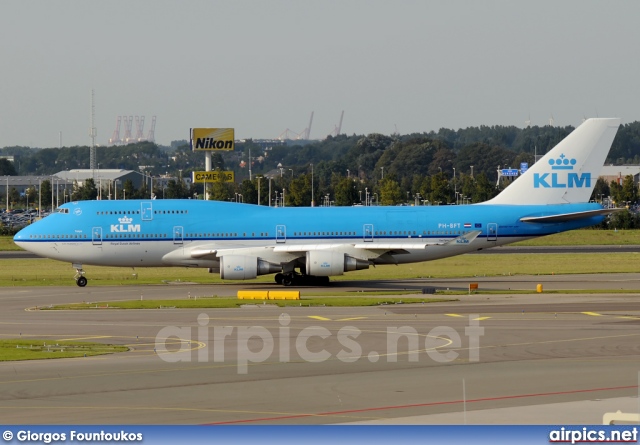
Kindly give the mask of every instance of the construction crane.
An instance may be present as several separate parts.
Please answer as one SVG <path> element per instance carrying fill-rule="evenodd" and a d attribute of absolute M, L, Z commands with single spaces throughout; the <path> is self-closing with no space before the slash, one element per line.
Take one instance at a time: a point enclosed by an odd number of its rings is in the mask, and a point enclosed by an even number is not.
<path fill-rule="evenodd" d="M 305 130 L 305 135 L 304 139 L 309 140 L 310 138 L 310 133 L 314 115 L 314 111 L 312 111 L 310 118 L 309 124 L 307 128 Z"/>
<path fill-rule="evenodd" d="M 133 116 L 124 116 L 123 123 L 124 121 L 125 129 L 125 133 L 122 141 L 126 144 L 133 142 L 134 142 L 132 136 Z"/>
<path fill-rule="evenodd" d="M 121 116 L 117 116 L 116 123 L 116 127 L 112 135 L 112 136 L 109 140 L 109 144 L 112 145 L 119 145 L 123 142 L 120 138 L 120 130 L 122 117 Z"/>
<path fill-rule="evenodd" d="M 343 122 L 344 110 L 342 110 L 339 122 L 337 126 L 334 126 L 334 130 L 328 135 L 335 137 L 341 134 L 342 122 Z"/>
<path fill-rule="evenodd" d="M 308 127 L 303 130 L 299 133 L 293 131 L 288 128 L 279 135 L 276 139 L 281 140 L 310 140 L 310 133 L 314 115 L 314 113 L 312 110 L 311 114 Z"/>
<path fill-rule="evenodd" d="M 156 120 L 156 116 L 152 116 L 151 128 L 150 129 L 147 135 L 147 140 L 151 142 L 155 142 L 155 132 Z"/>
<path fill-rule="evenodd" d="M 145 116 L 135 116 L 136 130 L 136 134 L 135 139 L 139 142 L 144 140 L 144 126 Z"/>

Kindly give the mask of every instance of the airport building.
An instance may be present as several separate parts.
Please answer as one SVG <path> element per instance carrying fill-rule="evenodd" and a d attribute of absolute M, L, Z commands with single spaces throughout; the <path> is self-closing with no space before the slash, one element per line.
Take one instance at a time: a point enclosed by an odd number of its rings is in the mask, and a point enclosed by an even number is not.
<path fill-rule="evenodd" d="M 102 185 L 102 189 L 108 184 L 116 184 L 121 187 L 127 180 L 131 180 L 135 188 L 140 189 L 146 177 L 147 181 L 149 176 L 132 170 L 114 169 L 98 169 L 94 170 L 88 169 L 76 169 L 72 170 L 58 172 L 55 176 L 59 177 L 76 184 L 81 187 L 87 179 L 93 178 L 98 189 Z"/>
<path fill-rule="evenodd" d="M 47 180 L 51 182 L 55 194 L 56 190 L 60 196 L 72 194 L 73 188 L 73 181 L 69 181 L 56 175 L 50 176 L 43 176 L 10 176 L 0 177 L 0 197 L 6 196 L 7 192 L 14 188 L 16 189 L 21 196 L 26 194 L 27 190 L 34 186 L 37 190 L 41 183 L 41 182 Z"/>
<path fill-rule="evenodd" d="M 640 182 L 640 165 L 623 165 L 619 166 L 613 165 L 605 165 L 602 169 L 600 173 L 599 177 L 604 179 L 608 184 L 614 181 L 621 185 L 625 177 L 629 175 L 633 176 L 634 184 L 637 186 Z"/>

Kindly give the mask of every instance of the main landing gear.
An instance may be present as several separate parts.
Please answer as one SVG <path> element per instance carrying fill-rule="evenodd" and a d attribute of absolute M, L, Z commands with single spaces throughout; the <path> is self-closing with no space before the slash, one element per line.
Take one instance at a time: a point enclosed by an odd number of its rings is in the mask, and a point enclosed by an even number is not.
<path fill-rule="evenodd" d="M 84 287 L 87 285 L 88 281 L 86 277 L 84 276 L 85 272 L 82 268 L 82 264 L 73 264 L 73 267 L 76 268 L 76 273 L 74 277 L 75 281 L 76 279 L 76 284 L 80 287 Z"/>
<path fill-rule="evenodd" d="M 329 285 L 330 281 L 329 277 L 322 277 L 299 274 L 295 272 L 291 272 L 289 273 L 277 273 L 275 276 L 275 282 L 282 285 L 287 286 L 297 285 L 306 286 L 322 286 Z"/>

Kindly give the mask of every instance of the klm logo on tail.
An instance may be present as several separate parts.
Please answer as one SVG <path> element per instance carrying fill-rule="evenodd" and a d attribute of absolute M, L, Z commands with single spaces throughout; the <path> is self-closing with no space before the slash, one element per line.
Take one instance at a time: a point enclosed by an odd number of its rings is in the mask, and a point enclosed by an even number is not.
<path fill-rule="evenodd" d="M 533 177 L 534 188 L 591 188 L 591 173 L 587 172 L 579 174 L 571 171 L 577 163 L 576 159 L 567 159 L 563 153 L 558 160 L 550 159 L 549 163 L 553 172 L 549 173 L 535 173 Z"/>

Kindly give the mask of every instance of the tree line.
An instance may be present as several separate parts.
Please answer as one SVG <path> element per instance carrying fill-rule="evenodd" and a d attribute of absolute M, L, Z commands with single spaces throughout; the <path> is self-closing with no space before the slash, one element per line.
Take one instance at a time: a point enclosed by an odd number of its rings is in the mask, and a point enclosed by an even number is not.
<path fill-rule="evenodd" d="M 202 198 L 206 187 L 212 200 L 232 200 L 269 205 L 269 187 L 272 205 L 309 206 L 313 198 L 315 205 L 439 205 L 481 202 L 494 196 L 511 182 L 507 179 L 498 180 L 498 168 L 519 168 L 522 163 L 533 164 L 536 155 L 541 156 L 571 132 L 573 127 L 532 126 L 522 129 L 511 126 L 482 126 L 456 130 L 444 129 L 433 132 L 404 135 L 342 135 L 304 144 L 293 141 L 268 147 L 253 140 L 237 143 L 235 151 L 212 154 L 213 170 L 234 171 L 237 183 L 222 182 L 188 185 L 174 178 L 164 187 L 155 186 L 153 190 L 135 189 L 132 184 L 125 184 L 119 194 L 126 197 Z M 114 147 L 98 147 L 97 160 L 100 168 L 135 170 L 145 169 L 155 176 L 167 174 L 176 177 L 187 177 L 194 171 L 203 171 L 204 154 L 190 151 L 187 142 L 166 147 L 147 142 Z M 63 170 L 89 167 L 89 146 L 55 148 L 6 147 L 0 150 L 0 155 L 14 156 L 14 163 L 0 158 L 0 175 L 51 175 Z M 640 163 L 640 122 L 620 126 L 606 163 Z M 92 199 L 99 195 L 94 185 L 88 182 L 82 187 L 75 187 L 68 199 Z M 594 195 L 611 196 L 615 202 L 635 202 L 637 198 L 624 199 L 613 184 L 609 184 L 605 195 L 600 188 Z M 249 164 L 253 173 L 249 181 Z M 20 195 L 16 201 L 25 201 Z"/>

